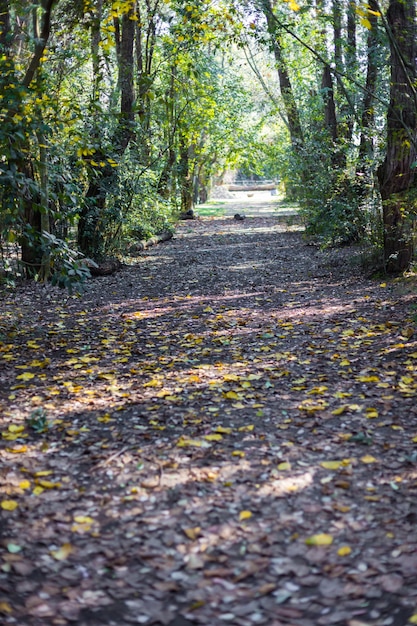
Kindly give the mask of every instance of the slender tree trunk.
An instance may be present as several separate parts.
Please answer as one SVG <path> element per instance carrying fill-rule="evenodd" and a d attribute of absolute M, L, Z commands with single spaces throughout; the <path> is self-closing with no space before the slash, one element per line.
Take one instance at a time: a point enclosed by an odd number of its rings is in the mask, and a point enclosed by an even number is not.
<path fill-rule="evenodd" d="M 333 83 L 329 65 L 326 65 L 323 70 L 321 88 L 323 96 L 325 124 L 329 131 L 332 141 L 336 143 L 338 136 L 336 109 L 334 98 Z"/>
<path fill-rule="evenodd" d="M 295 152 L 299 152 L 304 142 L 303 133 L 299 114 L 286 62 L 282 52 L 282 47 L 279 34 L 277 30 L 272 8 L 271 0 L 262 0 L 262 6 L 267 22 L 268 29 L 271 39 L 271 43 L 276 63 L 278 74 L 281 94 L 286 113 L 291 142 L 293 148 Z"/>
<path fill-rule="evenodd" d="M 193 152 L 193 146 L 190 147 L 188 143 L 182 135 L 180 141 L 180 151 L 179 174 L 181 193 L 181 212 L 186 213 L 194 209 L 193 194 L 193 175 L 192 168 L 190 164 L 190 157 Z"/>
<path fill-rule="evenodd" d="M 370 135 L 374 126 L 375 114 L 373 104 L 378 75 L 377 51 L 378 47 L 377 26 L 377 17 L 375 14 L 379 8 L 375 0 L 369 0 L 369 8 L 374 12 L 369 14 L 369 20 L 372 27 L 368 30 L 367 41 L 367 62 L 366 85 L 362 106 L 360 143 L 358 156 L 359 168 L 362 168 L 366 160 L 370 161 L 374 156 L 374 148 L 373 141 Z"/>
<path fill-rule="evenodd" d="M 334 57 L 336 69 L 339 71 L 343 71 L 344 67 L 343 61 L 343 57 L 342 34 L 342 11 L 341 0 L 333 0 L 333 24 L 334 46 Z"/>
<path fill-rule="evenodd" d="M 346 66 L 350 72 L 354 72 L 356 68 L 357 62 L 357 55 L 356 32 L 356 0 L 349 0 L 347 10 L 347 41 L 346 62 Z"/>
<path fill-rule="evenodd" d="M 387 117 L 387 146 L 385 159 L 379 169 L 378 173 L 383 209 L 384 235 L 384 253 L 387 272 L 398 273 L 407 269 L 411 261 L 413 252 L 412 223 L 411 216 L 415 209 L 416 178 L 415 167 L 417 156 L 416 144 L 417 138 L 417 106 L 415 86 L 416 74 L 416 0 L 390 0 L 386 18 L 390 44 L 391 85 L 390 100 Z"/>

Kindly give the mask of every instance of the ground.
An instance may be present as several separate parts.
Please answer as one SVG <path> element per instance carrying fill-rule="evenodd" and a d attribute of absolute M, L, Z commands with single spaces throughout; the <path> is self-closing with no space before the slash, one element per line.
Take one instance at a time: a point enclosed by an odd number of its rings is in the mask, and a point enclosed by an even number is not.
<path fill-rule="evenodd" d="M 2 441 L 0 455 L 0 623 L 35 626 L 64 625 L 265 626 L 401 626 L 417 622 L 417 406 L 417 357 L 413 282 L 363 279 L 356 248 L 322 251 L 305 241 L 301 227 L 270 214 L 235 221 L 232 217 L 202 219 L 180 225 L 173 240 L 150 249 L 116 275 L 91 280 L 82 298 L 69 297 L 57 289 L 34 284 L 4 293 L 0 304 L 0 389 Z"/>

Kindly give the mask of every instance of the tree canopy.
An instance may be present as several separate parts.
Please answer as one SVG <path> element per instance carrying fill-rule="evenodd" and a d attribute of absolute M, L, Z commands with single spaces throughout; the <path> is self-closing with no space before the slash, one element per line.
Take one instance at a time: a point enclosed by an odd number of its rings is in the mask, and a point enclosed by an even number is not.
<path fill-rule="evenodd" d="M 380 253 L 381 265 L 386 271 L 401 272 L 411 263 L 413 242 L 415 163 L 415 3 L 341 0 L 221 1 L 142 0 L 71 2 L 67 0 L 42 0 L 29 5 L 13 0 L 2 0 L 0 8 L 0 145 L 0 227 L 4 274 L 21 274 L 70 283 L 85 279 L 85 257 L 98 261 L 110 255 L 124 254 L 137 234 L 152 235 L 172 226 L 179 214 L 208 199 L 212 185 L 230 168 L 250 175 L 279 178 L 283 193 L 299 202 L 308 233 L 326 244 L 365 240 Z"/>

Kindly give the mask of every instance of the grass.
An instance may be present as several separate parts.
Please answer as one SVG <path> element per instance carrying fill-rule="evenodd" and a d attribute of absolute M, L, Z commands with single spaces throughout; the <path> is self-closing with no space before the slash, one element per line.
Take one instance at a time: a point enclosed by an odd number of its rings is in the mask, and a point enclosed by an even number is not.
<path fill-rule="evenodd" d="M 226 203 L 221 201 L 208 201 L 207 203 L 196 206 L 196 211 L 200 216 L 205 217 L 220 217 L 224 216 L 224 208 Z"/>

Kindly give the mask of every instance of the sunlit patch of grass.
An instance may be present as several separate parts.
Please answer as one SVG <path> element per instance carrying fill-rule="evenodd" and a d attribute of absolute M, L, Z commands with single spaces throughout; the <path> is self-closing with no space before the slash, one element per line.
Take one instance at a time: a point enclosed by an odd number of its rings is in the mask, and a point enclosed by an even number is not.
<path fill-rule="evenodd" d="M 196 211 L 200 216 L 205 217 L 220 217 L 224 216 L 224 212 L 226 203 L 221 201 L 208 201 L 207 203 L 196 206 Z"/>

